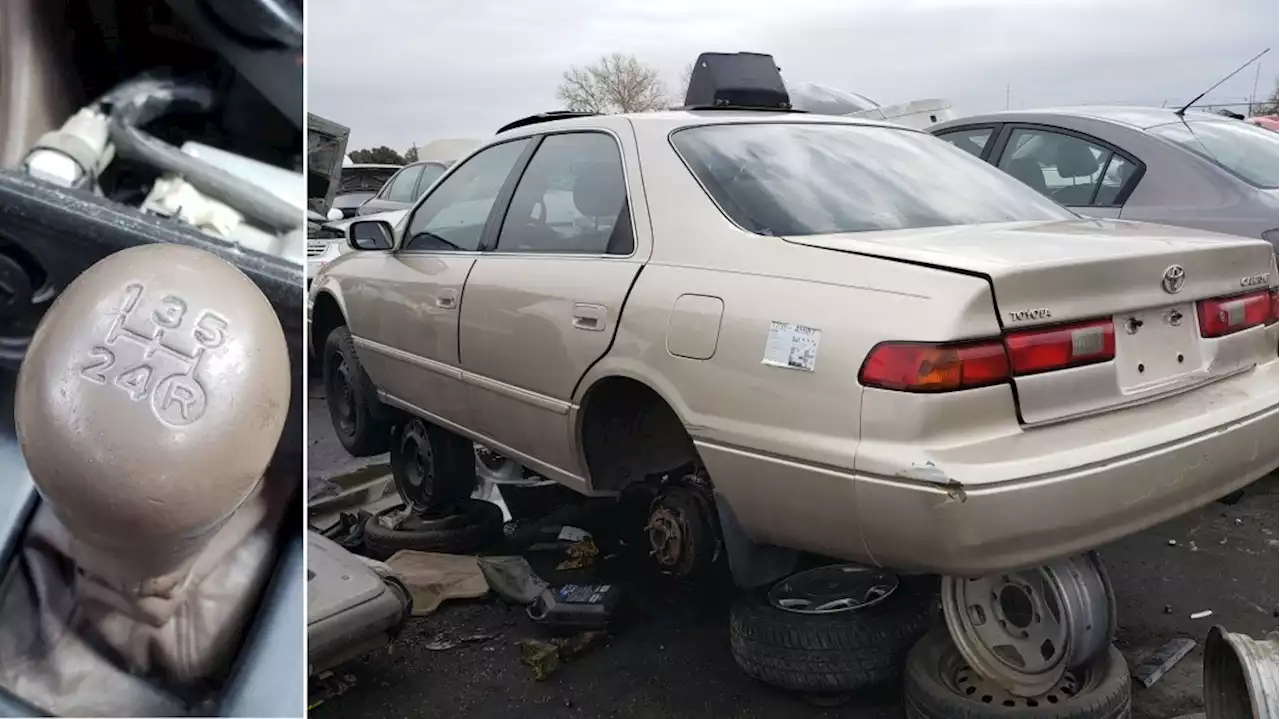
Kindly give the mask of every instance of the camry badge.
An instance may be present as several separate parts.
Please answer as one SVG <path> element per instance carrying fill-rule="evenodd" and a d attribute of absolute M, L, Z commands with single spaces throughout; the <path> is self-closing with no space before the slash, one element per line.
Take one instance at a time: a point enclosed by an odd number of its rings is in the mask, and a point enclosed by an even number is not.
<path fill-rule="evenodd" d="M 1165 271 L 1161 282 L 1163 290 L 1167 293 L 1172 294 L 1178 293 L 1182 288 L 1185 282 L 1186 272 L 1180 265 L 1171 265 Z"/>

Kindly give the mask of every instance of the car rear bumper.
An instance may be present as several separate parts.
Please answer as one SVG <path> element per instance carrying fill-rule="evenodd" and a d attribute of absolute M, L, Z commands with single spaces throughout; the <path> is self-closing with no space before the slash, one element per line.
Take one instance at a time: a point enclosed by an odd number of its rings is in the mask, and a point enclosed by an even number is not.
<path fill-rule="evenodd" d="M 937 488 L 876 478 L 862 478 L 856 495 L 868 553 L 877 563 L 962 575 L 975 575 L 1042 563 L 1050 559 L 1091 549 L 1174 518 L 1251 483 L 1277 467 L 1277 410 L 1274 404 L 1267 409 L 1205 430 L 1175 443 L 1116 457 L 1111 462 L 990 486 Z"/>
<path fill-rule="evenodd" d="M 847 472 L 755 455 L 697 442 L 718 491 L 733 507 L 748 534 L 761 541 L 900 569 L 969 576 L 1034 565 L 1099 546 L 1171 519 L 1253 482 L 1278 466 L 1277 361 L 1268 363 L 1185 394 L 1107 414 L 1001 436 L 984 436 L 965 446 L 911 448 L 920 461 L 890 472 L 882 460 L 876 472 Z M 863 440 L 857 465 L 864 468 L 864 454 L 899 457 L 909 455 L 887 451 L 884 443 Z"/>

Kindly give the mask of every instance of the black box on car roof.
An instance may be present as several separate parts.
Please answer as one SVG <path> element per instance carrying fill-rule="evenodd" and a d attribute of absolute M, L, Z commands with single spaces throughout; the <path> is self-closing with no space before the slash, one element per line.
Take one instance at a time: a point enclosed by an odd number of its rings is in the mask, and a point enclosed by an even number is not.
<path fill-rule="evenodd" d="M 691 109 L 733 109 L 792 110 L 789 96 L 779 70 L 770 54 L 741 52 L 737 53 L 701 53 L 691 74 L 685 100 L 685 107 Z"/>

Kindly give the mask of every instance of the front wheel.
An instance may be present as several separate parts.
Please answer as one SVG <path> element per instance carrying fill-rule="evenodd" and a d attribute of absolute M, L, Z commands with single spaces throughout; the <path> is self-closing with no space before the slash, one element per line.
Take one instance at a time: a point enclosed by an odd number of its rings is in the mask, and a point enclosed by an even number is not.
<path fill-rule="evenodd" d="M 325 342 L 322 361 L 324 387 L 329 414 L 340 443 L 349 454 L 358 457 L 378 455 L 388 451 L 390 440 L 390 424 L 374 416 L 372 404 L 377 401 L 374 387 L 359 362 L 350 333 L 344 325 L 331 330 Z"/>

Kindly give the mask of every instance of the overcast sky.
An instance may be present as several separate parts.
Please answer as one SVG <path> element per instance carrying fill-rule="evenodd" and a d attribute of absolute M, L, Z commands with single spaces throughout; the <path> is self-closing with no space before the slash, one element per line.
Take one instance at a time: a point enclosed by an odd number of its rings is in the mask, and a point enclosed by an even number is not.
<path fill-rule="evenodd" d="M 352 127 L 349 149 L 387 145 L 399 151 L 442 137 L 486 137 L 510 120 L 560 107 L 554 95 L 564 70 L 614 52 L 631 53 L 659 70 L 674 93 L 682 69 L 702 51 L 750 51 L 771 53 L 790 82 L 812 81 L 865 95 L 885 105 L 936 96 L 951 100 L 958 115 L 1005 108 L 1007 83 L 1011 108 L 1090 103 L 1153 104 L 1191 98 L 1266 47 L 1256 90 L 1264 97 L 1276 86 L 1280 9 L 1274 0 L 432 0 L 307 0 L 307 109 Z M 1254 89 L 1255 71 L 1251 66 L 1207 97 L 1221 102 L 1244 101 Z"/>

